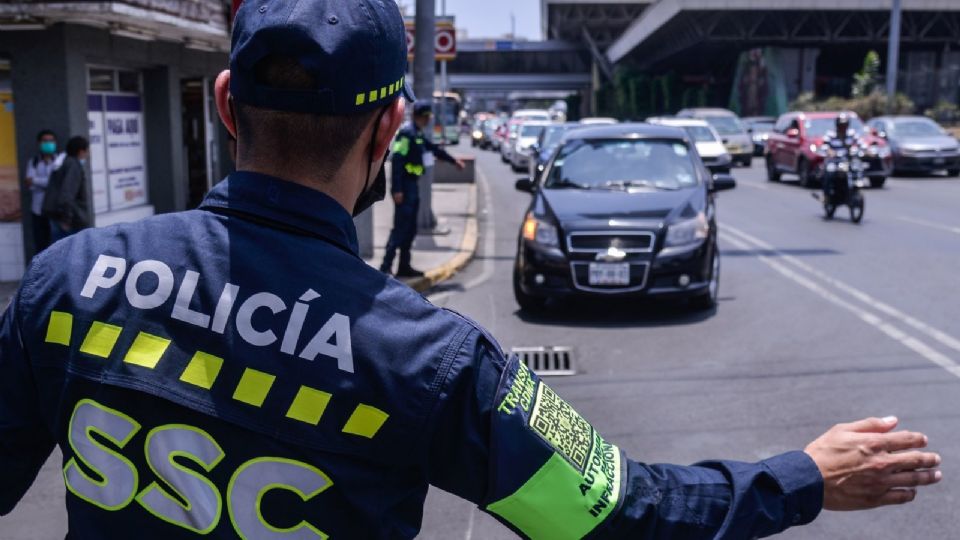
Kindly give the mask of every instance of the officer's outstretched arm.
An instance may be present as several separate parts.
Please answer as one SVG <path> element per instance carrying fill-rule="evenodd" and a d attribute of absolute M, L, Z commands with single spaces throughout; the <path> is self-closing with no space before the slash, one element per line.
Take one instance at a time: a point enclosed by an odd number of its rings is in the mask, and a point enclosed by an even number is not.
<path fill-rule="evenodd" d="M 33 482 L 39 470 L 50 454 L 55 444 L 41 418 L 37 388 L 21 336 L 18 309 L 18 300 L 14 299 L 0 320 L 0 464 L 3 470 L 0 485 L 0 515 L 5 515 L 13 509 Z"/>
<path fill-rule="evenodd" d="M 531 538 L 560 539 L 582 537 L 648 539 L 746 539 L 775 534 L 791 526 L 811 522 L 822 508 L 823 484 L 816 464 L 803 452 L 793 452 L 756 463 L 713 461 L 690 466 L 648 465 L 630 460 L 610 441 L 605 440 L 585 419 L 515 358 L 505 359 L 493 342 L 478 335 L 471 347 L 464 348 L 448 374 L 448 387 L 435 418 L 430 465 L 431 483 L 475 503 L 520 534 Z"/>

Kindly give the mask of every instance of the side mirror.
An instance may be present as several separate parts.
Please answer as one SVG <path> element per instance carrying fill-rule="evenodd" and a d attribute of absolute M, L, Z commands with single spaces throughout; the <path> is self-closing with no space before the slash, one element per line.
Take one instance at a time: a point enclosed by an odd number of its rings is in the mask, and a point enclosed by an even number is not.
<path fill-rule="evenodd" d="M 734 189 L 737 185 L 736 181 L 732 175 L 724 173 L 713 174 L 712 183 L 710 189 L 711 192 L 716 192 Z"/>
<path fill-rule="evenodd" d="M 535 156 L 539 155 L 541 149 L 539 145 L 540 144 L 534 143 L 529 147 L 528 152 L 530 155 Z"/>
<path fill-rule="evenodd" d="M 521 178 L 516 181 L 515 186 L 515 190 L 528 193 L 533 193 L 535 190 L 535 183 L 529 178 Z"/>
<path fill-rule="evenodd" d="M 800 134 L 799 129 L 795 128 L 790 128 L 785 133 L 788 138 L 794 139 L 799 138 Z"/>

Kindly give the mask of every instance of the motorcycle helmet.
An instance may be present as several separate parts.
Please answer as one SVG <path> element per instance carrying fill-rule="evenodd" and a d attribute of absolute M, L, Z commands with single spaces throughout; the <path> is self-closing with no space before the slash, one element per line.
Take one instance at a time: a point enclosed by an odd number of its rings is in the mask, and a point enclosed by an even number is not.
<path fill-rule="evenodd" d="M 836 132 L 839 137 L 843 137 L 846 136 L 848 129 L 850 125 L 851 121 L 850 115 L 846 112 L 841 112 L 836 119 Z"/>

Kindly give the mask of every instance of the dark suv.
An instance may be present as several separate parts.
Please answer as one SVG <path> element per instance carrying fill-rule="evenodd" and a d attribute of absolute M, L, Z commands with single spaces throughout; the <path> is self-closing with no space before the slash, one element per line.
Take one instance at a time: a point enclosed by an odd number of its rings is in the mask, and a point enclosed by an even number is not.
<path fill-rule="evenodd" d="M 817 151 L 827 134 L 834 131 L 838 112 L 792 112 L 782 115 L 778 120 L 773 131 L 769 134 L 765 156 L 768 179 L 774 182 L 779 181 L 783 173 L 796 174 L 802 186 L 809 187 L 820 183 L 823 172 L 823 156 Z M 857 134 L 867 146 L 867 154 L 866 161 L 868 168 L 865 175 L 869 180 L 872 187 L 882 187 L 887 177 L 891 174 L 893 165 L 890 149 L 885 141 L 869 132 L 855 113 L 849 112 L 852 118 L 849 129 Z"/>
<path fill-rule="evenodd" d="M 523 310 L 541 310 L 550 298 L 577 296 L 665 296 L 692 299 L 697 306 L 707 308 L 716 303 L 720 273 L 714 193 L 737 185 L 730 175 L 711 176 L 684 129 L 639 123 L 576 129 L 568 133 L 537 181 L 519 180 L 516 188 L 534 194 L 521 228 L 513 280 L 516 300 Z"/>

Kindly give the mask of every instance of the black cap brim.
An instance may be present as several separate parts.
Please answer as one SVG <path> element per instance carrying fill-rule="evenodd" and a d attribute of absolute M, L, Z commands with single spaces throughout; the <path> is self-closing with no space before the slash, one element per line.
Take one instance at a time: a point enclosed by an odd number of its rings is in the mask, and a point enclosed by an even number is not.
<path fill-rule="evenodd" d="M 404 82 L 402 92 L 403 97 L 410 103 L 414 103 L 416 101 L 416 97 L 408 79 L 404 79 Z"/>

